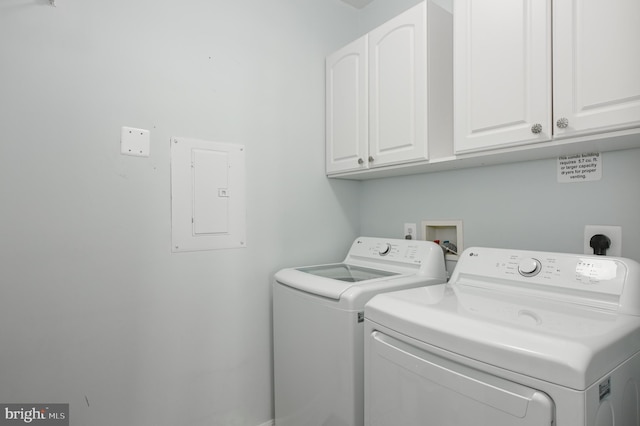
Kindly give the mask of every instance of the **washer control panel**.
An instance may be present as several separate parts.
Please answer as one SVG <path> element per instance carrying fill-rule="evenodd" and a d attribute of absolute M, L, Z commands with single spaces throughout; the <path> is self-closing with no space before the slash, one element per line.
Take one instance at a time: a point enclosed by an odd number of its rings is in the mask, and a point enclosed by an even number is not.
<path fill-rule="evenodd" d="M 365 237 L 361 237 L 355 240 L 349 252 L 348 257 L 363 259 L 369 261 L 386 261 L 396 263 L 411 265 L 421 265 L 429 259 L 436 256 L 443 257 L 441 248 L 433 242 L 420 240 L 387 239 L 383 238 Z"/>

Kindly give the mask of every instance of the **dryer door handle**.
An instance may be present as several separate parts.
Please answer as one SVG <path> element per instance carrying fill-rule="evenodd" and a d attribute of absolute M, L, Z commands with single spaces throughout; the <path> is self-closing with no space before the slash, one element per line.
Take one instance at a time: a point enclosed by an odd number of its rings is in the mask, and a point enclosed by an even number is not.
<path fill-rule="evenodd" d="M 374 331 L 371 336 L 373 340 L 373 349 L 375 353 L 411 372 L 467 398 L 471 399 L 518 418 L 525 418 L 530 403 L 553 407 L 553 401 L 544 393 L 498 377 L 439 356 L 401 341 L 393 337 L 378 331 Z"/>

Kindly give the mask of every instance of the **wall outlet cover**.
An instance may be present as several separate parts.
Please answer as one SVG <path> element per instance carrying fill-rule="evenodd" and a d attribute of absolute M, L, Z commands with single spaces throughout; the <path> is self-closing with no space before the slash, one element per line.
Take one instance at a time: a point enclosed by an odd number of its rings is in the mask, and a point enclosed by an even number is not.
<path fill-rule="evenodd" d="M 150 134 L 149 130 L 127 127 L 122 127 L 121 132 L 121 154 L 135 156 L 148 157 L 150 152 Z"/>
<path fill-rule="evenodd" d="M 414 223 L 405 223 L 404 225 L 404 229 L 403 238 L 408 239 L 412 239 L 414 240 L 418 239 L 417 232 L 417 225 Z"/>

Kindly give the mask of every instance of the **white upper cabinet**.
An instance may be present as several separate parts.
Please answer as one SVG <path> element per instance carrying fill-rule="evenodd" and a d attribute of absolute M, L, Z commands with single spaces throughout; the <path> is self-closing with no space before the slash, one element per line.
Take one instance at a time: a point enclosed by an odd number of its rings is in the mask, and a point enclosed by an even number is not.
<path fill-rule="evenodd" d="M 427 91 L 426 86 L 427 75 L 426 62 L 427 51 L 426 44 L 426 22 L 425 4 L 422 3 L 375 29 L 369 33 L 369 96 L 369 142 L 371 166 L 375 166 L 417 159 L 427 159 L 426 128 Z"/>
<path fill-rule="evenodd" d="M 554 51 L 553 55 L 554 91 L 554 134 L 560 137 L 591 133 L 640 125 L 640 1 L 636 0 L 554 0 Z"/>
<path fill-rule="evenodd" d="M 633 127 L 640 124 L 640 4 L 639 0 L 553 0 L 553 10 L 550 0 L 457 0 L 454 4 L 455 33 L 454 58 L 455 115 L 454 142 L 456 153 L 462 153 L 546 141 L 559 138 Z"/>
<path fill-rule="evenodd" d="M 326 173 L 337 173 L 342 171 L 356 169 L 364 165 L 368 155 L 368 117 L 367 40 L 366 35 L 325 58 L 326 60 Z"/>
<path fill-rule="evenodd" d="M 417 5 L 375 29 L 368 34 L 327 57 L 326 62 L 326 170 L 328 175 L 367 170 L 378 167 L 427 160 L 429 139 L 433 138 L 450 146 L 452 138 L 452 14 L 430 0 Z M 430 110 L 432 103 L 437 106 Z M 443 79 L 435 83 L 436 78 Z"/>
<path fill-rule="evenodd" d="M 455 35 L 454 40 L 454 103 L 455 107 L 454 134 L 456 152 L 463 152 L 496 146 L 513 145 L 548 140 L 551 136 L 551 41 L 550 0 L 466 0 L 454 2 Z"/>

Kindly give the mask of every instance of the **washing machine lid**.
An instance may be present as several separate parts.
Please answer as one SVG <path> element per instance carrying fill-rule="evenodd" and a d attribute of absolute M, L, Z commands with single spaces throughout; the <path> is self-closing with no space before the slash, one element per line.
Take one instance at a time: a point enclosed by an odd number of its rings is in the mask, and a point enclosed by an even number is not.
<path fill-rule="evenodd" d="M 318 276 L 346 282 L 355 282 L 391 276 L 400 274 L 394 272 L 381 270 L 342 263 L 338 263 L 336 264 L 332 264 L 298 268 L 296 270 L 306 273 Z"/>
<path fill-rule="evenodd" d="M 509 253 L 505 262 L 502 252 L 494 253 L 476 249 L 469 253 L 463 254 L 449 283 L 445 286 L 412 289 L 376 296 L 364 307 L 366 319 L 423 342 L 484 363 L 577 390 L 586 389 L 640 350 L 640 317 L 627 312 L 630 305 L 624 302 L 624 292 L 634 293 L 639 285 L 636 262 L 617 260 L 617 273 L 605 279 L 591 268 L 589 280 L 580 287 L 577 282 L 583 280 L 584 256 L 575 262 L 564 255 L 525 253 Z M 538 277 L 521 275 L 517 270 L 522 258 L 541 259 L 542 271 Z M 481 268 L 473 265 L 484 258 Z M 576 281 L 567 280 L 568 275 Z"/>
<path fill-rule="evenodd" d="M 285 269 L 278 272 L 275 277 L 278 282 L 305 292 L 329 298 L 338 300 L 343 293 L 355 285 L 361 285 L 386 279 L 391 277 L 396 278 L 402 276 L 400 273 L 381 270 L 343 263 L 337 263 L 333 264 L 319 265 L 306 267 Z"/>
<path fill-rule="evenodd" d="M 275 275 L 276 282 L 311 294 L 337 300 L 347 293 L 356 298 L 356 293 L 375 293 L 395 287 L 400 288 L 424 281 L 425 285 L 435 282 L 444 282 L 446 278 L 443 252 L 439 246 L 430 241 L 390 239 L 370 237 L 359 237 L 353 243 L 343 262 L 285 269 L 278 271 Z"/>

